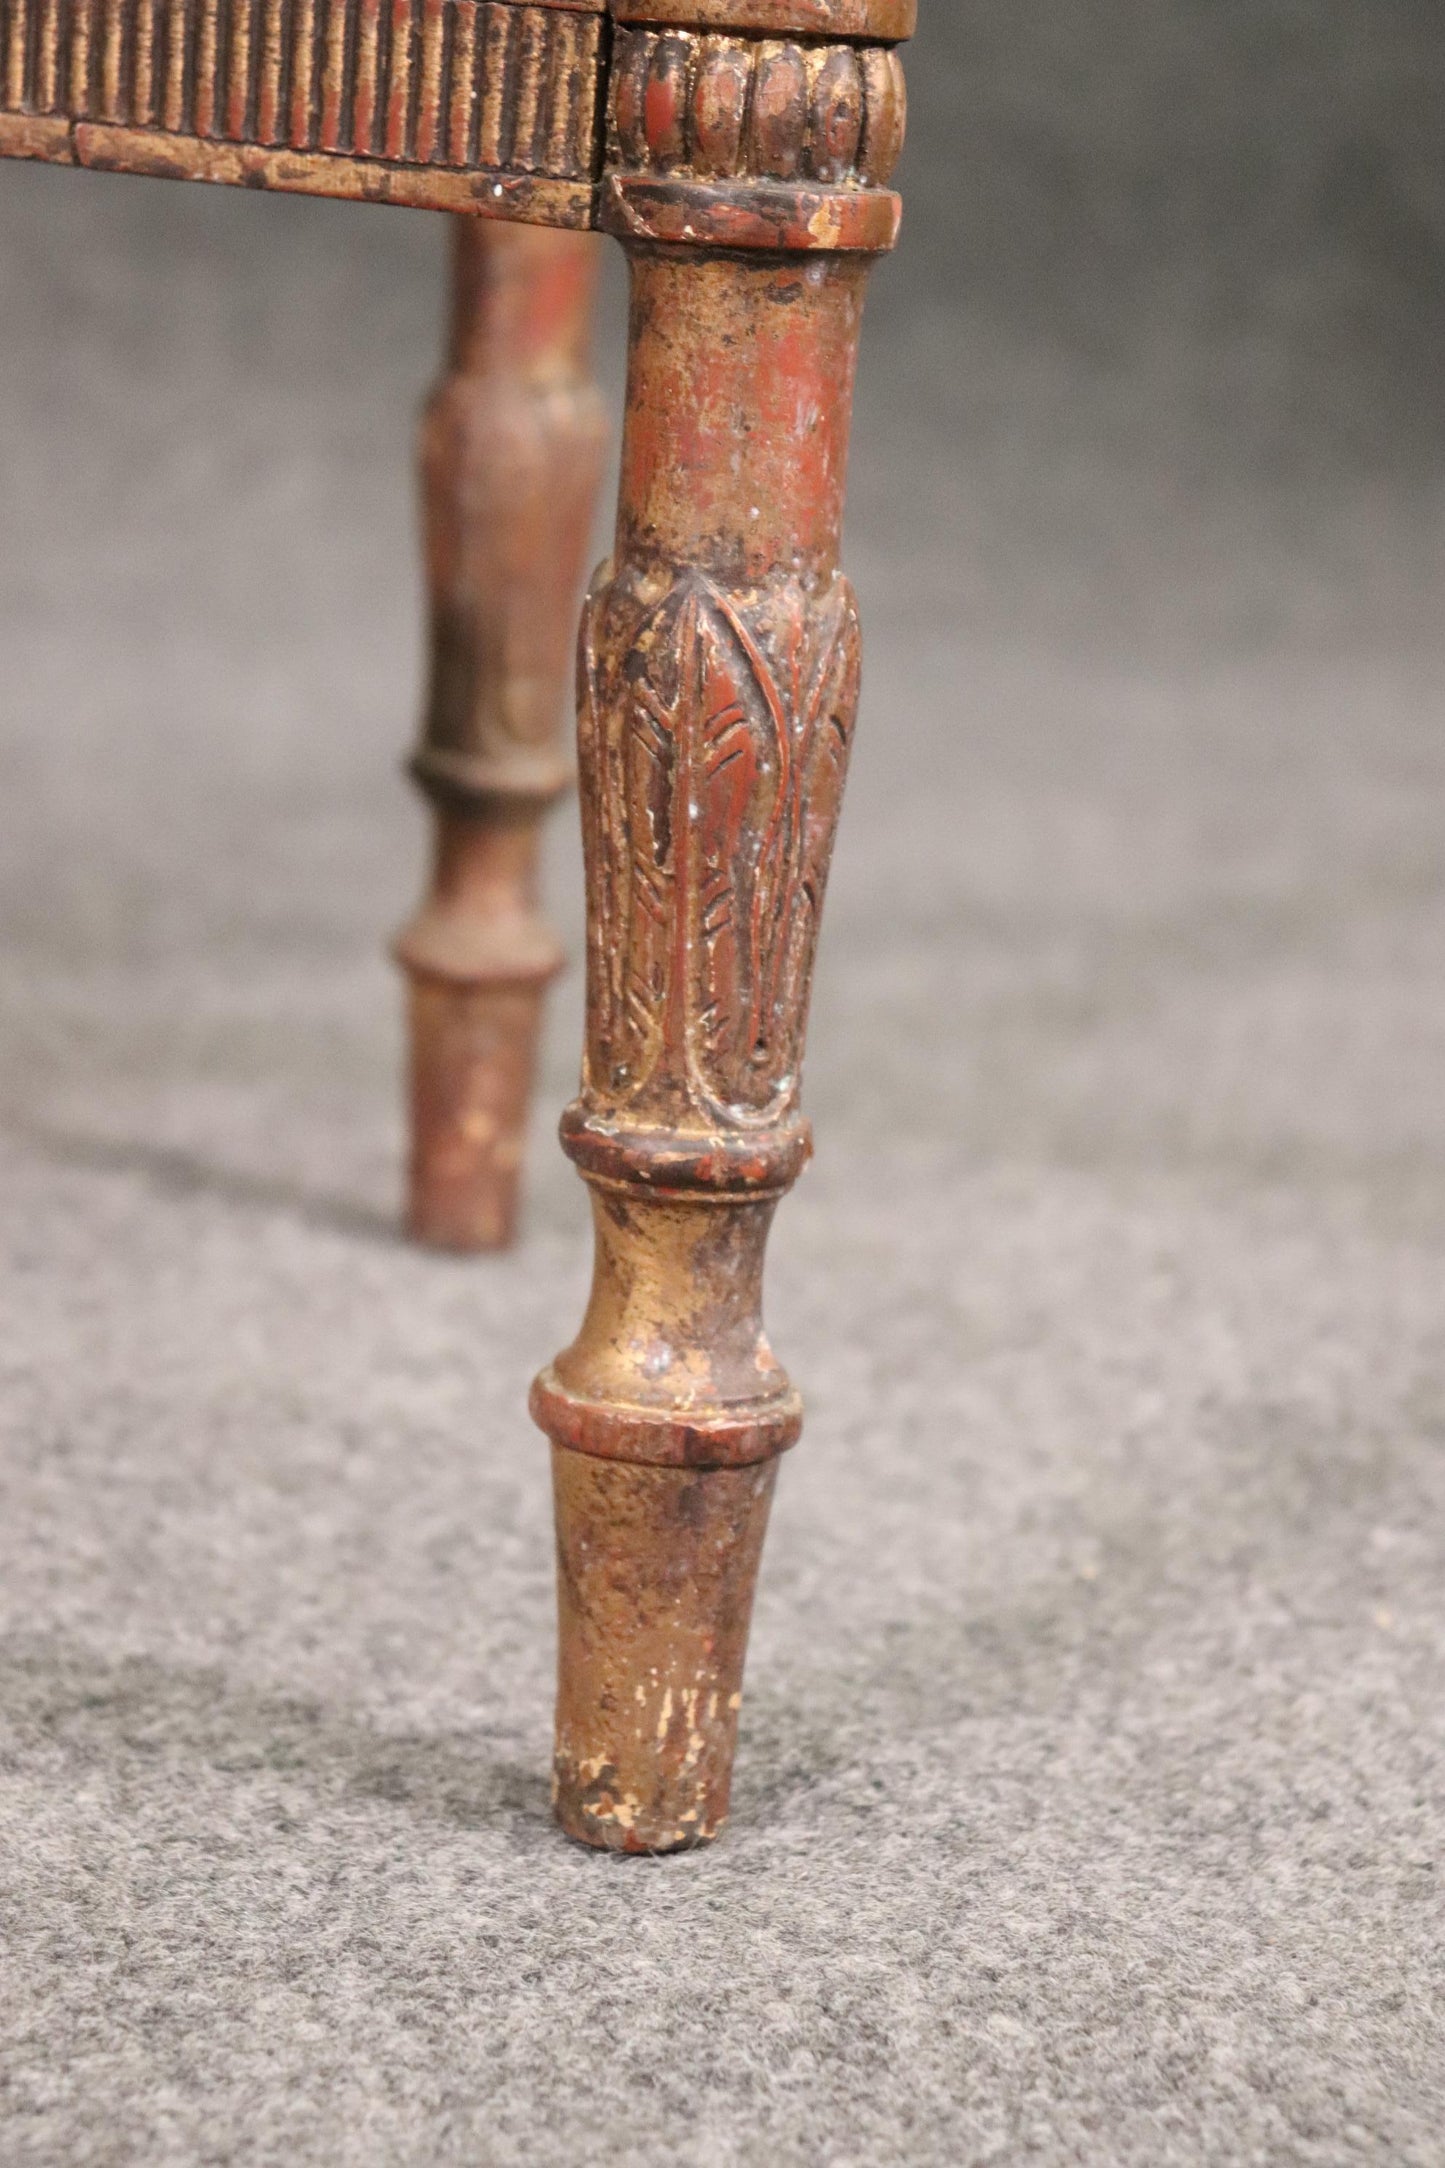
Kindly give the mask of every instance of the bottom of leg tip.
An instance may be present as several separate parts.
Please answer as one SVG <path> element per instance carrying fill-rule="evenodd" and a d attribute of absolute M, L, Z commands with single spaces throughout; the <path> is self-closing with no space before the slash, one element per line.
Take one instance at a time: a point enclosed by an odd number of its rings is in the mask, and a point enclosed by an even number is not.
<path fill-rule="evenodd" d="M 603 1768 L 592 1781 L 581 1787 L 559 1780 L 554 1787 L 554 1813 L 561 1830 L 569 1839 L 588 1848 L 638 1856 L 666 1855 L 703 1848 L 715 1842 L 725 1827 L 726 1815 L 708 1816 L 700 1806 L 691 1806 L 675 1817 L 661 1815 L 627 1796 L 615 1778 L 615 1772 Z"/>
<path fill-rule="evenodd" d="M 407 1238 L 420 1248 L 453 1255 L 476 1255 L 503 1252 L 515 1246 L 517 1235 L 517 1216 L 514 1200 L 480 1199 L 474 1196 L 440 1196 L 433 1194 L 410 1198 L 406 1214 Z"/>
<path fill-rule="evenodd" d="M 557 1819 L 562 1832 L 569 1840 L 587 1849 L 629 1856 L 648 1857 L 670 1856 L 711 1847 L 722 1833 L 722 1826 L 690 1831 L 676 1828 L 649 1833 L 635 1827 L 625 1829 L 620 1825 L 592 1819 L 575 1820 L 559 1813 Z"/>
<path fill-rule="evenodd" d="M 502 1253 L 516 1246 L 516 1236 L 514 1230 L 498 1231 L 424 1224 L 408 1221 L 407 1237 L 415 1246 L 435 1253 L 454 1256 L 475 1256 Z"/>

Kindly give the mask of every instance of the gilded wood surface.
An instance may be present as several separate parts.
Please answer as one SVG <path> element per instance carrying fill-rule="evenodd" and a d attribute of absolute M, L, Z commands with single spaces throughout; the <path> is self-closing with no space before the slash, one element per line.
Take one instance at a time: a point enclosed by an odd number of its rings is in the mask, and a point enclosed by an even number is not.
<path fill-rule="evenodd" d="M 554 1801 L 561 1827 L 580 1842 L 629 1851 L 674 1851 L 716 1836 L 726 1817 L 751 1604 L 777 1462 L 799 1439 L 803 1409 L 763 1324 L 763 1266 L 774 1211 L 811 1150 L 800 1101 L 804 1039 L 826 881 L 854 731 L 860 676 L 859 616 L 838 560 L 853 380 L 869 260 L 893 240 L 899 205 L 886 186 L 905 130 L 903 80 L 889 43 L 912 19 L 903 0 L 634 0 L 617 0 L 601 220 L 628 244 L 632 281 L 627 407 L 616 540 L 586 604 L 579 660 L 579 736 L 589 923 L 587 1035 L 580 1097 L 563 1118 L 563 1143 L 592 1190 L 595 1272 L 580 1332 L 533 1385 L 532 1412 L 554 1446 L 560 1632 Z"/>
<path fill-rule="evenodd" d="M 751 1600 L 777 1460 L 798 1440 L 802 1406 L 763 1328 L 763 1259 L 774 1210 L 810 1151 L 799 1103 L 802 1050 L 823 894 L 852 736 L 860 673 L 856 609 L 838 557 L 858 330 L 870 258 L 893 243 L 899 205 L 885 185 L 902 143 L 905 97 L 891 45 L 912 27 L 912 0 L 614 0 L 610 36 L 593 5 L 416 0 L 101 0 L 2 0 L 0 151 L 350 193 L 455 203 L 530 220 L 604 224 L 627 242 L 632 275 L 629 381 L 616 547 L 593 586 L 581 643 L 580 731 L 589 904 L 588 1034 L 582 1094 L 563 1120 L 564 1143 L 591 1187 L 596 1249 L 592 1290 L 580 1333 L 533 1386 L 532 1411 L 554 1444 L 561 1626 L 555 1798 L 563 1828 L 589 1844 L 666 1851 L 711 1838 L 724 1822 Z M 498 886 L 445 810 L 435 899 L 408 967 L 431 993 L 452 975 L 459 900 Z M 431 782 L 456 789 L 450 662 L 428 741 Z M 504 868 L 523 897 L 531 861 L 523 849 Z"/>
<path fill-rule="evenodd" d="M 592 7 L 511 4 L 511 0 L 0 0 L 0 104 L 18 125 L 0 126 L 0 150 L 118 168 L 411 200 L 459 208 L 458 194 L 440 176 L 493 173 L 539 184 L 539 189 L 475 191 L 477 207 L 553 218 L 566 206 L 556 183 L 579 184 L 577 223 L 586 223 L 597 158 L 603 21 Z M 347 184 L 345 165 L 410 173 L 411 188 Z M 438 175 L 434 200 L 415 177 Z"/>
<path fill-rule="evenodd" d="M 824 892 L 854 726 L 861 657 L 856 603 L 837 561 L 854 363 L 869 258 L 833 252 L 803 266 L 780 255 L 633 248 L 631 350 L 618 534 L 586 608 L 579 669 L 581 770 L 589 912 L 588 1031 L 581 1097 L 563 1121 L 564 1143 L 591 1186 L 597 1259 L 580 1333 L 534 1387 L 533 1411 L 555 1446 L 561 1622 L 555 1801 L 564 1828 L 591 1844 L 665 1851 L 708 1839 L 724 1822 L 748 1619 L 774 1465 L 799 1437 L 802 1406 L 763 1326 L 763 1269 L 771 1218 L 809 1151 L 799 1103 L 805 1027 Z"/>
<path fill-rule="evenodd" d="M 629 172 L 885 186 L 902 149 L 905 121 L 904 77 L 897 56 L 888 48 L 692 34 L 673 30 L 618 29 L 610 82 L 608 164 Z"/>
<path fill-rule="evenodd" d="M 917 26 L 917 0 L 612 0 L 611 11 L 619 22 L 747 32 L 764 35 L 835 38 L 884 43 L 907 41 Z"/>
<path fill-rule="evenodd" d="M 585 1087 L 593 1104 L 614 1116 L 638 1105 L 707 1133 L 719 1127 L 771 1127 L 792 1115 L 798 1096 L 802 1042 L 827 870 L 851 744 L 860 666 L 858 618 L 850 587 L 841 576 L 819 595 L 786 577 L 754 596 L 731 595 L 701 571 L 687 571 L 660 600 L 640 602 L 629 582 L 606 586 L 589 604 L 585 626 L 580 744 L 591 903 L 591 999 Z"/>
<path fill-rule="evenodd" d="M 836 252 L 877 253 L 893 246 L 901 207 L 887 186 L 902 147 L 907 120 L 903 71 L 882 27 L 869 39 L 808 37 L 802 30 L 836 24 L 838 31 L 892 20 L 887 8 L 816 8 L 792 35 L 756 35 L 761 28 L 789 29 L 786 7 L 737 1 L 710 9 L 679 7 L 693 27 L 618 23 L 609 70 L 606 172 L 598 222 L 625 240 L 747 249 L 767 253 Z"/>
<path fill-rule="evenodd" d="M 0 0 L 0 154 L 119 170 L 482 212 L 537 223 L 607 226 L 627 237 L 772 250 L 877 250 L 892 245 L 897 204 L 884 193 L 904 138 L 904 81 L 891 44 L 911 25 L 910 0 L 614 0 L 611 36 L 604 0 Z"/>

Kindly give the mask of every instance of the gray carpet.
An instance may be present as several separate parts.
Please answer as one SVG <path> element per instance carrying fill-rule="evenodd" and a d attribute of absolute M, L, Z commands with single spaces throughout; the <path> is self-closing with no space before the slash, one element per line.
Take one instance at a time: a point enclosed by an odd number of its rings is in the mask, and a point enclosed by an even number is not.
<path fill-rule="evenodd" d="M 758 1615 L 732 1830 L 711 1854 L 630 1864 L 569 1849 L 546 1819 L 552 1591 L 546 1462 L 522 1412 L 527 1379 L 576 1323 L 586 1275 L 582 1193 L 547 1134 L 576 1066 L 576 974 L 552 1018 L 524 1248 L 506 1263 L 437 1262 L 397 1242 L 399 995 L 380 951 L 418 884 L 423 824 L 397 777 L 419 670 L 405 429 L 434 352 L 442 234 L 432 221 L 35 171 L 0 171 L 0 2150 L 13 2168 L 813 2164 L 1411 2164 L 1445 2159 L 1441 1865 L 1445 1517 L 1445 813 L 1440 422 L 1416 379 L 1440 315 L 1348 203 L 1289 299 L 1273 232 L 1211 347 L 1149 339 L 1117 275 L 1112 345 L 1079 298 L 1091 259 L 1046 325 L 1007 273 L 1016 197 L 978 198 L 998 245 L 973 309 L 959 313 L 938 138 L 924 135 L 916 265 L 882 275 L 861 412 L 850 554 L 872 634 L 866 712 L 819 986 L 809 1085 L 821 1156 L 778 1225 L 769 1322 L 811 1401 L 808 1440 L 785 1470 Z M 1014 103 L 995 9 L 968 155 L 977 173 Z M 575 954 L 580 906 L 572 818 L 560 821 L 551 887 Z M 975 53 L 952 27 L 923 99 L 965 99 Z M 1423 232 L 1441 204 L 1404 131 Z M 1406 44 L 1425 14 L 1380 7 Z"/>

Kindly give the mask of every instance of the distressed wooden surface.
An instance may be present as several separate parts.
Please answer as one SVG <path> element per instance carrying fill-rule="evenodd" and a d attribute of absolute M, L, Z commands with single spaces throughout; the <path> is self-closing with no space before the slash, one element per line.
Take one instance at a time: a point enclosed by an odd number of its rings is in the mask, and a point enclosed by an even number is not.
<path fill-rule="evenodd" d="M 413 776 L 433 804 L 437 843 L 430 894 L 396 947 L 409 983 L 411 1144 L 407 1221 L 413 1237 L 434 1247 L 471 1251 L 506 1246 L 515 1231 L 523 1144 L 543 998 L 563 955 L 539 908 L 537 863 L 542 823 L 551 804 L 571 784 L 573 764 L 560 735 L 574 641 L 575 611 L 606 430 L 601 398 L 589 374 L 590 316 L 600 242 L 591 236 L 538 232 L 483 220 L 454 222 L 454 314 L 448 367 L 425 412 L 421 457 L 430 613 L 431 689 Z"/>
<path fill-rule="evenodd" d="M 610 42 L 604 0 L 0 0 L 0 154 L 104 169 L 402 204 L 727 246 L 878 249 L 892 244 L 895 209 L 884 188 L 903 140 L 903 82 L 891 45 L 912 29 L 914 0 L 615 0 Z M 696 183 L 684 201 L 657 183 L 682 174 Z"/>
<path fill-rule="evenodd" d="M 533 1413 L 553 1443 L 558 1524 L 560 1643 L 554 1799 L 563 1828 L 584 1843 L 630 1851 L 671 1851 L 714 1838 L 726 1819 L 751 1608 L 777 1462 L 800 1436 L 802 1405 L 763 1328 L 763 1263 L 772 1217 L 812 1149 L 800 1102 L 803 1050 L 817 939 L 857 711 L 861 647 L 856 602 L 838 561 L 853 380 L 871 256 L 892 242 L 899 207 L 885 185 L 903 138 L 902 77 L 887 47 L 803 40 L 821 11 L 793 9 L 798 38 L 752 35 L 789 26 L 784 6 L 678 6 L 707 28 L 619 28 L 615 40 L 602 216 L 628 247 L 632 286 L 627 406 L 616 544 L 586 603 L 579 661 L 579 739 L 589 918 L 587 1031 L 581 1095 L 563 1120 L 563 1143 L 593 1192 L 595 1279 L 580 1334 L 533 1387 Z"/>
<path fill-rule="evenodd" d="M 536 223 L 601 224 L 627 247 L 632 281 L 627 409 L 615 546 L 586 603 L 579 661 L 580 747 L 588 895 L 588 1024 L 581 1096 L 563 1120 L 563 1142 L 593 1192 L 595 1278 L 580 1334 L 533 1386 L 532 1411 L 553 1444 L 561 1612 L 554 1800 L 564 1830 L 589 1845 L 666 1852 L 714 1838 L 726 1819 L 751 1606 L 778 1461 L 800 1435 L 801 1403 L 762 1325 L 763 1267 L 771 1219 L 812 1149 L 799 1101 L 806 1020 L 824 893 L 856 716 L 861 658 L 856 603 L 838 562 L 854 372 L 869 265 L 896 237 L 900 205 L 886 185 L 903 142 L 905 93 L 892 45 L 913 26 L 908 0 L 616 0 L 610 30 L 591 6 L 380 0 L 217 0 L 5 0 L 3 152 L 493 211 Z M 533 405 L 516 440 L 549 494 L 533 531 L 501 478 L 509 363 L 483 366 L 496 416 L 479 421 L 458 357 L 431 419 L 435 696 L 417 772 L 441 811 L 434 892 L 400 947 L 413 982 L 418 1122 L 441 1146 L 475 1115 L 507 1153 L 525 1096 L 537 991 L 556 963 L 531 890 L 536 818 L 558 771 L 543 725 L 496 736 L 461 620 L 470 532 L 499 580 L 512 547 L 560 577 L 582 518 L 568 430 L 538 429 Z M 481 987 L 495 1000 L 480 1066 L 456 997 Z"/>
<path fill-rule="evenodd" d="M 115 0 L 0 0 L 0 153 L 123 171 L 461 210 L 565 226 L 590 224 L 599 152 L 598 103 L 604 61 L 602 0 Z"/>
<path fill-rule="evenodd" d="M 917 0 L 612 0 L 611 13 L 622 23 L 644 23 L 791 38 L 812 37 L 847 39 L 876 44 L 898 43 L 910 38 L 917 25 Z"/>

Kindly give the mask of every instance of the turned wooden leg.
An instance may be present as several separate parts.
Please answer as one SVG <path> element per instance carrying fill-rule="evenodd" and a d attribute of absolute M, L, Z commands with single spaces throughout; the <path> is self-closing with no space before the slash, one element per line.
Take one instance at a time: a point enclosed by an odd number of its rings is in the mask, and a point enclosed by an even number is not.
<path fill-rule="evenodd" d="M 626 244 L 633 278 L 628 390 L 617 542 L 586 603 L 580 667 L 580 750 L 589 910 L 587 1041 L 581 1097 L 563 1119 L 564 1144 L 591 1188 L 597 1263 L 581 1334 L 534 1386 L 533 1413 L 553 1443 L 561 1603 L 555 1809 L 570 1836 L 615 1850 L 668 1851 L 714 1838 L 726 1816 L 752 1600 L 779 1457 L 800 1435 L 801 1403 L 763 1332 L 761 1279 L 770 1220 L 811 1152 L 798 1089 L 815 944 L 858 697 L 858 614 L 838 557 L 856 347 L 870 257 L 893 240 L 898 203 L 880 186 L 901 138 L 901 76 L 886 48 L 794 46 L 634 30 L 619 34 L 605 218 Z M 723 0 L 698 0 L 708 22 L 728 27 Z"/>
<path fill-rule="evenodd" d="M 411 772 L 435 808 L 435 863 L 430 895 L 395 947 L 409 982 L 411 1147 L 408 1220 L 414 1238 L 437 1247 L 473 1251 L 506 1245 L 514 1234 L 523 1143 L 544 992 L 563 956 L 539 909 L 537 865 L 542 819 L 572 777 L 560 732 L 572 647 L 572 626 L 605 431 L 600 398 L 587 373 L 596 240 L 459 216 L 454 220 L 454 308 L 448 369 L 425 410 L 421 457 L 430 602 L 431 682 L 424 732 Z"/>

